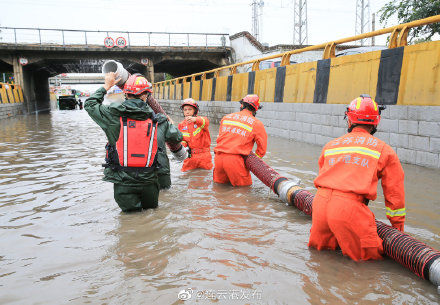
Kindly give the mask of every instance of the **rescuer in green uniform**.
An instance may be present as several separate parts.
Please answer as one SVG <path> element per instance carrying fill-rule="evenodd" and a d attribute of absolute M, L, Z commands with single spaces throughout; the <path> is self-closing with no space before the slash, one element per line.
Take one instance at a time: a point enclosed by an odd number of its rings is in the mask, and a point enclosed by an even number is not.
<path fill-rule="evenodd" d="M 152 90 L 151 84 L 142 75 L 132 75 L 126 82 L 123 90 L 126 95 L 126 100 L 121 103 L 113 103 L 108 106 L 102 104 L 105 95 L 108 90 L 120 81 L 114 71 L 106 74 L 104 87 L 99 88 L 85 103 L 85 109 L 93 120 L 103 129 L 108 139 L 106 164 L 104 171 L 104 181 L 114 183 L 114 198 L 123 212 L 136 211 L 143 209 L 154 208 L 158 206 L 159 187 L 158 178 L 158 170 L 161 165 L 159 155 L 161 143 L 167 142 L 176 143 L 180 142 L 183 137 L 180 131 L 162 114 L 154 114 L 153 110 L 145 103 Z M 143 148 L 142 154 L 130 152 L 132 148 L 140 145 L 130 141 L 135 137 L 130 137 L 130 132 L 137 131 L 151 136 L 147 141 L 139 146 Z M 141 166 L 137 165 L 145 159 L 146 161 Z M 157 139 L 153 136 L 156 129 Z"/>
<path fill-rule="evenodd" d="M 160 190 L 165 189 L 169 189 L 171 186 L 170 168 L 170 164 L 169 159 L 167 153 L 167 146 L 164 139 L 165 139 L 165 135 L 161 136 L 163 137 L 158 137 L 158 142 L 160 149 L 158 152 L 158 161 L 160 165 L 160 166 L 157 171 L 158 175 L 158 180 L 160 188 Z M 173 125 L 174 123 L 168 115 L 167 118 Z M 147 99 L 147 103 L 149 103 L 149 99 Z M 162 119 L 165 116 L 161 116 Z M 158 132 L 162 132 L 160 129 Z"/>
<path fill-rule="evenodd" d="M 158 137 L 159 145 L 161 149 L 158 153 L 158 161 L 161 166 L 158 169 L 158 180 L 160 187 L 160 189 L 167 189 L 171 187 L 170 166 L 169 159 L 167 155 L 167 151 L 165 143 L 165 141 L 160 141 Z M 170 119 L 169 119 L 172 124 L 174 124 Z M 162 140 L 166 137 L 161 137 Z"/>

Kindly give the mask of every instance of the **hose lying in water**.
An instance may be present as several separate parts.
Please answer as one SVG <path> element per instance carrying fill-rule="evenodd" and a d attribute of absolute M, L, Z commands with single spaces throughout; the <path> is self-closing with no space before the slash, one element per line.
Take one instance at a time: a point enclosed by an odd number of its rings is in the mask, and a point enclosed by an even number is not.
<path fill-rule="evenodd" d="M 385 254 L 411 271 L 420 277 L 430 281 L 440 289 L 440 252 L 415 239 L 409 235 L 398 230 L 380 221 L 376 220 L 377 230 L 379 236 L 383 241 L 383 247 Z M 267 186 L 271 188 L 282 200 L 290 205 L 295 206 L 306 214 L 312 216 L 312 203 L 315 196 L 281 175 L 269 166 L 252 152 L 245 158 L 246 167 L 259 179 Z"/>
<path fill-rule="evenodd" d="M 168 143 L 167 141 L 167 145 L 172 153 L 175 159 L 179 161 L 181 161 L 185 160 L 188 156 L 187 150 L 185 148 L 180 142 L 178 143 Z M 161 113 L 165 115 L 166 115 L 165 111 L 163 109 L 151 94 L 147 101 L 149 105 L 153 110 L 156 113 Z"/>

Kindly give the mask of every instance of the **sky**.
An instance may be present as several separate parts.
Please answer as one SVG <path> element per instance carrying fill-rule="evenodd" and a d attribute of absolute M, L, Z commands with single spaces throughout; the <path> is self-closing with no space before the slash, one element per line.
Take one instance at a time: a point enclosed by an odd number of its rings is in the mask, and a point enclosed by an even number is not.
<path fill-rule="evenodd" d="M 154 1 L 120 0 L 0 0 L 2 11 L 0 19 L 0 25 L 8 27 L 20 27 L 92 30 L 188 32 L 221 33 L 233 34 L 243 31 L 252 31 L 252 13 L 251 0 L 158 0 Z M 356 0 L 308 0 L 308 44 L 317 44 L 355 35 Z M 263 11 L 261 41 L 270 45 L 283 44 L 292 44 L 293 36 L 293 0 L 265 0 Z M 388 0 L 370 0 L 371 6 L 371 13 L 377 12 Z M 376 39 L 376 44 L 385 44 L 386 35 Z M 376 16 L 376 30 L 385 27 L 378 22 L 380 17 Z M 386 26 L 391 26 L 398 23 L 391 22 Z"/>

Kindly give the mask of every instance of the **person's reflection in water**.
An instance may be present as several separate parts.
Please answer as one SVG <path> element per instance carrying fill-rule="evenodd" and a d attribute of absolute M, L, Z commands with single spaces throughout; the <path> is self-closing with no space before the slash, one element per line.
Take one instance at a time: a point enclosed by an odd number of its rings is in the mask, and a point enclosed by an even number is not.
<path fill-rule="evenodd" d="M 119 215 L 119 227 L 114 230 L 114 235 L 118 237 L 118 241 L 114 249 L 117 259 L 123 263 L 126 269 L 125 277 L 130 278 L 137 276 L 156 276 L 162 273 L 168 265 L 170 258 L 177 254 L 179 250 L 173 228 L 164 225 L 162 217 L 157 215 L 157 211 L 150 210 L 139 213 L 128 213 Z"/>
<path fill-rule="evenodd" d="M 299 284 L 303 286 L 303 290 L 309 297 L 308 301 L 312 304 L 348 304 L 357 303 L 363 300 L 362 304 L 389 304 L 393 303 L 392 290 L 387 282 L 388 275 L 382 271 L 386 269 L 381 265 L 385 262 L 367 262 L 364 264 L 357 264 L 346 257 L 341 256 L 340 249 L 335 252 L 319 252 L 313 249 L 309 251 L 310 257 L 305 259 L 305 263 L 307 270 L 302 272 L 301 276 L 303 283 Z M 358 281 L 352 279 L 356 278 L 363 279 Z"/>
<path fill-rule="evenodd" d="M 211 212 L 214 206 L 212 199 L 212 172 L 200 169 L 197 169 L 190 172 L 186 172 L 180 176 L 183 179 L 188 179 L 188 183 L 187 188 L 192 202 L 197 201 L 197 204 L 189 206 L 188 210 L 194 220 L 204 220 L 207 216 L 209 220 L 213 214 Z"/>
<path fill-rule="evenodd" d="M 252 188 L 248 187 L 232 188 L 227 185 L 223 185 L 214 183 L 212 189 L 212 193 L 215 200 L 211 205 L 210 217 L 205 217 L 212 225 L 208 227 L 205 236 L 209 239 L 213 239 L 217 245 L 216 252 L 223 255 L 207 258 L 209 261 L 222 264 L 222 272 L 227 275 L 233 272 L 263 267 L 269 265 L 264 257 L 259 255 L 264 253 L 266 248 L 274 243 L 274 239 L 266 237 L 274 230 L 270 227 L 266 227 L 261 224 L 261 216 L 264 218 L 268 216 L 267 206 L 262 199 L 255 196 L 252 192 Z M 242 263 L 246 261 L 249 263 Z"/>

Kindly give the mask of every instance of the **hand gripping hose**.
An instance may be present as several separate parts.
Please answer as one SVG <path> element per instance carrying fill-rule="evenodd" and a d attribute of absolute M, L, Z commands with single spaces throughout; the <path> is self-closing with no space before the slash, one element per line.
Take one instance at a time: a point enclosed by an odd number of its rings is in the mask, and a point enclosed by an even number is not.
<path fill-rule="evenodd" d="M 185 148 L 180 142 L 178 143 L 168 143 L 167 141 L 167 145 L 172 153 L 175 159 L 179 161 L 181 161 L 185 160 L 188 156 L 187 150 Z M 153 110 L 156 113 L 161 113 L 165 115 L 166 115 L 165 111 L 163 109 L 160 105 L 154 98 L 151 94 L 147 101 L 149 105 Z"/>
<path fill-rule="evenodd" d="M 421 278 L 428 280 L 440 289 L 440 251 L 436 250 L 408 235 L 380 221 L 376 220 L 377 231 L 379 236 L 383 241 L 383 248 L 386 255 L 410 270 Z M 290 181 L 271 168 L 252 152 L 245 158 L 246 167 L 259 179 L 279 196 L 282 201 L 295 206 L 306 214 L 312 216 L 312 204 L 314 195 Z"/>

